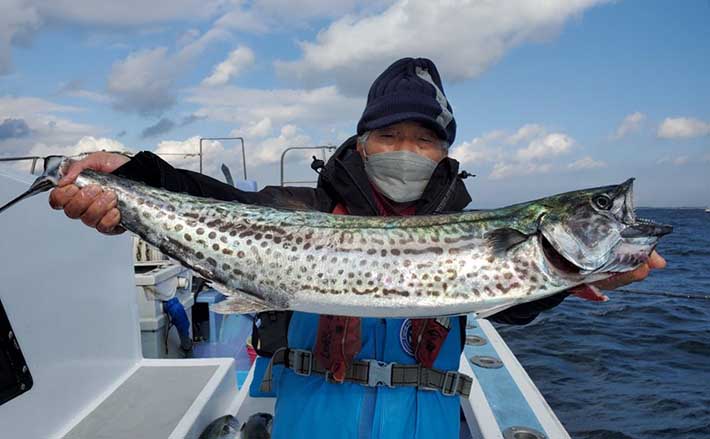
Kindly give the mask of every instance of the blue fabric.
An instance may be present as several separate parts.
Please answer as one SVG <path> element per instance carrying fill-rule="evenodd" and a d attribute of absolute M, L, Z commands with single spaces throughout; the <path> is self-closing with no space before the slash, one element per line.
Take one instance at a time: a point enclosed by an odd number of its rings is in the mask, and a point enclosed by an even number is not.
<path fill-rule="evenodd" d="M 278 378 L 282 372 L 284 367 L 281 365 L 272 366 L 272 390 L 269 392 L 262 392 L 260 389 L 261 383 L 267 368 L 271 358 L 269 358 L 258 356 L 255 361 L 253 378 L 252 379 L 249 390 L 249 395 L 252 397 L 276 397 L 276 390 L 280 381 Z"/>
<path fill-rule="evenodd" d="M 454 439 L 459 437 L 460 409 L 459 397 L 447 397 L 438 392 L 406 387 L 391 388 L 383 387 L 371 388 L 352 383 L 334 384 L 328 383 L 320 376 L 302 377 L 285 368 L 278 379 L 277 397 L 272 435 L 274 439 L 305 437 L 310 439 L 365 438 L 379 439 L 400 438 L 421 438 Z M 385 319 L 363 318 L 361 322 L 362 328 L 362 348 L 356 359 L 373 359 L 404 364 L 416 364 L 415 360 L 403 348 L 400 342 L 400 331 L 405 319 Z M 319 315 L 294 312 L 289 327 L 289 347 L 312 350 L 315 343 Z M 458 370 L 461 346 L 459 318 L 453 318 L 449 333 L 434 364 L 435 368 L 446 370 Z"/>

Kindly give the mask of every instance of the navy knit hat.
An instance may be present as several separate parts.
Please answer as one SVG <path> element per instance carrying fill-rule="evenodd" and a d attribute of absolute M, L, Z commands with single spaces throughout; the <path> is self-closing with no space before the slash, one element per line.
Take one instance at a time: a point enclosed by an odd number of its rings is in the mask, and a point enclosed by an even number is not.
<path fill-rule="evenodd" d="M 374 81 L 369 91 L 366 107 L 357 126 L 357 135 L 400 122 L 410 120 L 421 122 L 436 132 L 438 136 L 450 145 L 455 141 L 456 125 L 451 106 L 445 96 L 437 68 L 431 60 L 424 58 L 403 58 L 393 63 Z"/>

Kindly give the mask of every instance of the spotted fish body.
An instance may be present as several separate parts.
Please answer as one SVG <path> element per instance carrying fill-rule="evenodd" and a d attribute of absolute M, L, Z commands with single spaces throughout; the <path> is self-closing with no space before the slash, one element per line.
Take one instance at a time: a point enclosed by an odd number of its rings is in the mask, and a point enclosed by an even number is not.
<path fill-rule="evenodd" d="M 381 317 L 416 317 L 493 311 L 553 294 L 581 284 L 607 278 L 612 272 L 600 269 L 613 264 L 614 272 L 631 270 L 646 261 L 660 232 L 648 234 L 629 244 L 619 232 L 635 226 L 630 201 L 631 183 L 570 193 L 500 209 L 431 216 L 403 217 L 371 217 L 343 216 L 307 211 L 290 211 L 196 197 L 153 188 L 117 177 L 85 170 L 77 180 L 77 186 L 98 185 L 117 194 L 122 225 L 219 286 L 232 297 L 218 308 L 222 313 L 283 309 L 342 315 Z M 611 203 L 620 203 L 619 208 L 630 224 L 602 215 L 583 214 L 579 208 L 570 210 L 575 203 L 591 204 L 590 198 L 606 192 Z M 596 257 L 574 243 L 593 233 L 600 235 L 586 244 L 603 246 Z M 551 242 L 574 254 L 568 256 Z M 589 256 L 599 260 L 587 263 Z"/>
<path fill-rule="evenodd" d="M 406 217 L 368 217 L 333 215 L 319 212 L 283 210 L 215 200 L 166 191 L 115 176 L 86 170 L 75 180 L 78 186 L 96 185 L 116 193 L 123 226 L 212 282 L 231 298 L 215 306 L 218 312 L 237 313 L 287 309 L 314 313 L 368 317 L 422 317 L 477 312 L 484 316 L 522 302 L 532 301 L 580 285 L 606 278 L 615 273 L 632 270 L 647 260 L 659 237 L 670 232 L 671 228 L 635 218 L 632 201 L 632 179 L 620 185 L 571 192 L 495 210 L 465 212 L 442 215 Z M 51 187 L 60 179 L 68 161 L 47 160 L 44 173 L 27 192 L 0 209 L 5 209 L 20 199 Z"/>

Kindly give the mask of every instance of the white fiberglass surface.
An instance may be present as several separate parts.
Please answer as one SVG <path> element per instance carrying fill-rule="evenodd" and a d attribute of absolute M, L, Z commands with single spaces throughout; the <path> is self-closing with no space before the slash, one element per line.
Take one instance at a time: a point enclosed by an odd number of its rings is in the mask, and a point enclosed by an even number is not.
<path fill-rule="evenodd" d="M 17 204 L 0 215 L 0 295 L 34 380 L 34 386 L 27 392 L 0 406 L 0 424 L 6 437 L 53 437 L 107 392 L 141 360 L 138 317 L 134 286 L 130 236 L 106 237 L 50 208 L 47 202 L 47 194 L 40 194 Z M 0 205 L 27 189 L 33 177 L 12 174 L 1 168 L 0 173 Z"/>

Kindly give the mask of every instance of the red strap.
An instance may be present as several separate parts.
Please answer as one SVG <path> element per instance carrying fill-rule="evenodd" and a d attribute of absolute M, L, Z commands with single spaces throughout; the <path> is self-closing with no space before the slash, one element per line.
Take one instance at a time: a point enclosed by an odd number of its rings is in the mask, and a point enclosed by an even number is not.
<path fill-rule="evenodd" d="M 450 325 L 445 325 L 434 319 L 412 319 L 412 342 L 414 355 L 418 362 L 426 367 L 431 368 L 449 332 Z"/>
<path fill-rule="evenodd" d="M 314 351 L 320 366 L 331 372 L 333 380 L 343 383 L 347 369 L 352 362 L 354 357 L 361 349 L 361 325 L 360 318 L 355 317 L 320 315 L 316 344 Z"/>

